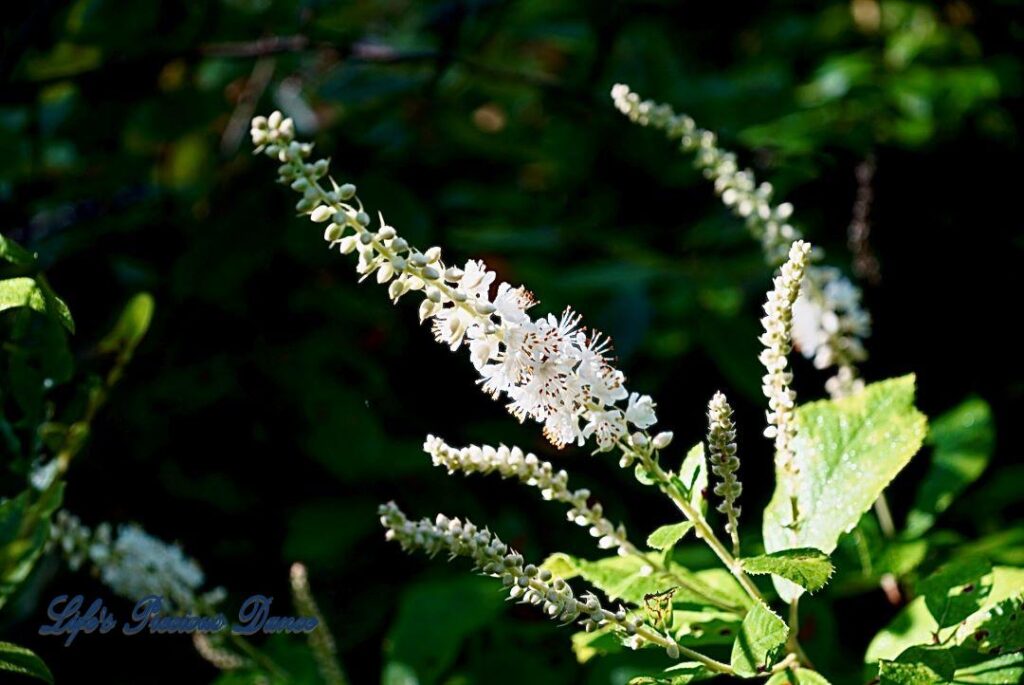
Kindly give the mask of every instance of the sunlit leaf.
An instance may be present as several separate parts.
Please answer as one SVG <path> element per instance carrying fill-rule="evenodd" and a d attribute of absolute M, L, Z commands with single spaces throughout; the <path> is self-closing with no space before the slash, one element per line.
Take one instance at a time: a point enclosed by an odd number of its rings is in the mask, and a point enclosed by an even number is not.
<path fill-rule="evenodd" d="M 828 555 L 814 548 L 796 548 L 750 558 L 742 559 L 740 563 L 747 573 L 756 575 L 771 574 L 783 578 L 799 585 L 809 591 L 813 592 L 825 586 L 833 572 L 834 568 Z"/>
<path fill-rule="evenodd" d="M 731 657 L 731 666 L 741 676 L 751 677 L 764 672 L 772 663 L 774 656 L 787 640 L 789 630 L 785 622 L 762 602 L 758 602 L 747 614 L 742 623 L 739 634 L 734 642 Z"/>
<path fill-rule="evenodd" d="M 769 553 L 785 549 L 812 547 L 827 553 L 834 551 L 840 535 L 853 529 L 889 483 L 920 448 L 926 429 L 925 417 L 913 407 L 914 376 L 907 376 L 869 385 L 862 392 L 850 397 L 807 404 L 797 409 L 797 436 L 794 442 L 796 476 L 777 469 L 774 496 L 765 511 L 763 528 L 765 547 Z M 774 578 L 776 587 L 786 601 L 800 595 L 804 590 L 787 581 Z M 798 521 L 793 521 L 794 503 L 790 501 L 790 492 L 794 493 Z"/>
<path fill-rule="evenodd" d="M 684 521 L 673 524 L 670 524 L 660 527 L 650 534 L 647 539 L 647 546 L 658 550 L 665 550 L 670 549 L 676 545 L 693 527 L 693 523 L 689 521 Z"/>
<path fill-rule="evenodd" d="M 53 676 L 44 662 L 33 652 L 26 648 L 6 642 L 0 642 L 0 671 L 19 674 L 32 677 L 53 684 Z"/>

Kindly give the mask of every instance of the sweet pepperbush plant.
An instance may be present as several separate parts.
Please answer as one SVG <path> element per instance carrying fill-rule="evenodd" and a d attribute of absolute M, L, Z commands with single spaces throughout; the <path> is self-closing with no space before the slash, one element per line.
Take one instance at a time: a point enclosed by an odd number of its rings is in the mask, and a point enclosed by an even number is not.
<path fill-rule="evenodd" d="M 809 596 L 838 581 L 846 591 L 882 585 L 903 611 L 874 637 L 865 657 L 865 676 L 885 683 L 1018 682 L 1024 673 L 1024 572 L 981 545 L 932 545 L 927 534 L 954 497 L 982 472 L 991 450 L 991 422 L 986 404 L 975 398 L 929 425 L 914 405 L 915 378 L 909 375 L 867 384 L 858 370 L 871 324 L 856 287 L 835 268 L 820 265 L 822 257 L 790 222 L 793 206 L 775 202 L 770 184 L 760 183 L 693 120 L 617 86 L 611 91 L 616 107 L 632 121 L 661 130 L 704 171 L 725 204 L 746 223 L 776 273 L 764 305 L 761 361 L 767 413 L 763 433 L 775 446 L 775 487 L 757 536 L 741 518 L 743 455 L 727 397 L 717 392 L 708 403 L 706 442 L 680 447 L 671 430 L 660 428 L 654 398 L 627 387 L 624 373 L 613 364 L 610 340 L 590 329 L 572 309 L 534 316 L 535 296 L 523 286 L 496 282 L 496 275 L 481 260 L 447 261 L 439 248 L 417 249 L 378 210 L 363 206 L 354 184 L 335 182 L 326 159 L 315 159 L 312 145 L 296 140 L 293 122 L 279 113 L 253 119 L 251 134 L 257 150 L 277 162 L 279 180 L 301 195 L 295 210 L 321 226 L 328 247 L 355 258 L 359 278 L 376 280 L 394 301 L 412 297 L 437 341 L 455 352 L 466 350 L 483 393 L 504 403 L 516 420 L 536 423 L 555 448 L 585 447 L 602 457 L 612 457 L 641 483 L 663 494 L 679 513 L 640 542 L 609 517 L 591 491 L 571 488 L 568 472 L 517 447 L 498 445 L 451 446 L 438 436 L 427 436 L 424 447 L 434 464 L 453 474 L 496 474 L 539 490 L 541 497 L 566 507 L 567 520 L 588 530 L 597 543 L 594 560 L 554 552 L 545 559 L 526 559 L 485 525 L 448 514 L 416 519 L 392 501 L 378 511 L 386 537 L 406 551 L 466 558 L 473 570 L 493 578 L 516 600 L 575 630 L 570 644 L 580 662 L 628 650 L 660 652 L 663 663 L 637 660 L 630 683 L 684 683 L 720 676 L 815 684 L 851 676 L 817 667 L 829 659 L 801 645 L 800 617 Z M 933 457 L 903 530 L 897 530 L 884 497 L 886 488 L 928 440 Z M 829 398 L 797 404 L 790 361 L 794 347 L 831 375 L 824 385 Z M 676 552 L 689 539 L 710 549 L 720 568 L 692 570 Z"/>

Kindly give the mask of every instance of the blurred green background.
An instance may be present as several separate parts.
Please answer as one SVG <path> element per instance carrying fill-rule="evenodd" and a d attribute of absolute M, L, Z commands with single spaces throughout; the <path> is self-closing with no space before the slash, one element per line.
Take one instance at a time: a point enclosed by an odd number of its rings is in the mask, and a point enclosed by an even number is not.
<path fill-rule="evenodd" d="M 657 134 L 631 125 L 612 108 L 607 92 L 618 80 L 695 117 L 796 206 L 796 222 L 836 265 L 853 274 L 847 231 L 858 192 L 857 169 L 872 165 L 869 245 L 880 266 L 861 280 L 874 321 L 868 379 L 917 371 L 920 408 L 934 417 L 974 392 L 993 405 L 998 433 L 996 456 L 987 476 L 946 519 L 950 529 L 975 536 L 1004 527 L 1024 473 L 1019 415 L 1024 387 L 1017 322 L 1021 309 L 1021 69 L 1024 16 L 1019 2 L 613 2 L 535 0 L 130 2 L 114 0 L 41 1 L 4 7 L 0 64 L 0 232 L 37 252 L 52 284 L 70 306 L 79 328 L 68 340 L 76 369 L 39 400 L 60 399 L 95 369 L 94 348 L 132 293 L 149 290 L 157 301 L 153 326 L 71 470 L 65 505 L 88 523 L 137 520 L 158 537 L 180 541 L 235 604 L 253 592 L 274 595 L 286 609 L 288 565 L 304 561 L 353 683 L 622 683 L 614 658 L 577 666 L 568 635 L 530 609 L 505 604 L 494 582 L 469 575 L 464 567 L 406 557 L 382 539 L 374 508 L 392 497 L 412 515 L 457 514 L 488 524 L 532 559 L 560 550 L 595 556 L 588 535 L 564 522 L 564 512 L 512 483 L 447 477 L 419 449 L 428 431 L 455 443 L 504 441 L 553 459 L 594 491 L 639 540 L 673 513 L 611 461 L 575 450 L 554 454 L 533 425 L 521 426 L 475 388 L 472 366 L 435 343 L 408 301 L 393 308 L 381 286 L 357 283 L 352 261 L 327 251 L 316 227 L 294 216 L 292 192 L 273 184 L 274 166 L 250 154 L 248 120 L 281 108 L 331 161 L 336 179 L 357 183 L 363 200 L 418 246 L 442 245 L 451 261 L 482 257 L 506 281 L 527 284 L 550 312 L 571 304 L 611 337 L 632 388 L 653 394 L 681 450 L 703 437 L 705 402 L 719 388 L 737 405 L 748 529 L 770 494 L 771 450 L 760 434 L 763 418 L 757 336 L 759 305 L 771 279 L 758 247 L 685 158 Z M 105 682 L 210 682 L 218 676 L 183 637 L 82 636 L 69 648 L 35 635 L 47 601 L 59 591 L 110 597 L 99 584 L 48 559 L 4 619 L 3 634 L 38 651 L 63 683 L 102 671 Z M 819 657 L 837 682 L 859 682 L 863 647 L 895 611 L 879 589 L 853 599 L 829 595 L 841 651 Z M 803 399 L 821 397 L 824 374 L 797 360 L 797 389 Z M 898 518 L 920 468 L 913 464 L 891 491 Z"/>

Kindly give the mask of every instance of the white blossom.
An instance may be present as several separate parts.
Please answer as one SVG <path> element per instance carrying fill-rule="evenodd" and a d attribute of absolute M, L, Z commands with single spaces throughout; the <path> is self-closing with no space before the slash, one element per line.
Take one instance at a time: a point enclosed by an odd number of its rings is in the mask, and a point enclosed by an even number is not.
<path fill-rule="evenodd" d="M 792 375 L 787 369 L 788 361 L 787 357 L 792 348 L 792 310 L 804 277 L 810 245 L 803 241 L 797 241 L 791 246 L 789 258 L 773 281 L 773 288 L 768 294 L 764 307 L 765 315 L 761 321 L 764 331 L 759 340 L 765 346 L 759 357 L 767 372 L 762 378 L 762 389 L 769 403 L 765 436 L 775 440 L 776 461 L 784 468 L 790 468 L 792 461 L 792 441 L 795 434 L 795 407 L 796 393 L 791 389 Z"/>
<path fill-rule="evenodd" d="M 434 338 L 454 351 L 465 346 L 479 375 L 482 389 L 496 399 L 506 398 L 509 411 L 521 421 L 529 419 L 542 423 L 546 437 L 559 447 L 593 438 L 599 451 L 611 450 L 631 429 L 647 429 L 656 422 L 653 400 L 637 396 L 624 407 L 620 404 L 629 397 L 623 374 L 609 360 L 610 343 L 598 333 L 580 328 L 581 316 L 567 307 L 559 317 L 551 314 L 533 319 L 528 313 L 536 301 L 524 288 L 496 282 L 496 275 L 481 260 L 469 260 L 460 267 L 446 265 L 437 246 L 421 253 L 411 246 L 379 215 L 379 228 L 374 229 L 351 183 L 326 189 L 319 182 L 328 174 L 327 160 L 308 162 L 312 147 L 294 141 L 293 126 L 277 113 L 252 120 L 252 139 L 258 150 L 281 162 L 280 178 L 303 196 L 295 208 L 315 221 L 331 222 L 324 235 L 329 247 L 358 252 L 357 271 L 364 279 L 375 273 L 378 282 L 388 284 L 390 298 L 396 301 L 410 292 L 421 293 L 420 320 L 430 320 Z"/>
<path fill-rule="evenodd" d="M 793 307 L 793 340 L 795 347 L 819 369 L 837 366 L 837 373 L 826 385 L 833 396 L 844 396 L 863 388 L 863 381 L 856 377 L 855 363 L 863 361 L 867 356 L 861 340 L 870 333 L 870 316 L 861 308 L 861 292 L 838 269 L 812 266 L 807 268 L 800 295 Z"/>
<path fill-rule="evenodd" d="M 87 561 L 91 564 L 100 580 L 119 596 L 136 601 L 151 595 L 160 596 L 179 609 L 191 610 L 215 604 L 224 598 L 224 589 L 217 588 L 203 595 L 197 594 L 205 581 L 204 573 L 197 562 L 186 555 L 179 545 L 167 543 L 147 533 L 138 524 L 119 525 L 114 537 L 111 525 L 103 523 L 93 530 L 81 524 L 78 518 L 62 510 L 56 516 L 51 532 L 52 543 L 61 550 L 71 570 L 77 570 Z"/>

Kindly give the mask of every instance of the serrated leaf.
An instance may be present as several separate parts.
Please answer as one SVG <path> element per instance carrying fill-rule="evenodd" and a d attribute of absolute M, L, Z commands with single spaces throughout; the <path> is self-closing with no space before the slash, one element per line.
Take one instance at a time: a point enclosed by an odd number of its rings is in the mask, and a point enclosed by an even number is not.
<path fill-rule="evenodd" d="M 147 331 L 151 322 L 155 306 L 153 297 L 148 293 L 142 292 L 132 297 L 125 306 L 113 328 L 98 344 L 99 351 L 106 353 L 122 351 L 131 352 L 141 342 Z"/>
<path fill-rule="evenodd" d="M 805 668 L 791 668 L 777 673 L 773 675 L 766 681 L 766 685 L 830 685 L 829 681 L 820 674 L 815 671 Z"/>
<path fill-rule="evenodd" d="M 914 377 L 910 375 L 872 384 L 852 397 L 808 403 L 798 408 L 796 414 L 797 436 L 794 443 L 796 477 L 777 469 L 775 492 L 765 512 L 763 527 L 765 549 L 770 553 L 786 549 L 813 547 L 827 553 L 834 551 L 840 536 L 854 528 L 862 516 L 921 446 L 926 430 L 926 417 L 913 407 Z M 783 579 L 773 579 L 783 600 L 791 601 L 804 591 L 798 586 Z M 794 492 L 798 521 L 793 521 L 793 504 L 788 492 Z"/>
<path fill-rule="evenodd" d="M 972 398 L 934 420 L 930 426 L 927 441 L 933 446 L 932 463 L 916 494 L 913 506 L 907 517 L 905 536 L 918 537 L 931 528 L 937 516 L 946 510 L 958 495 L 979 477 L 988 465 L 994 446 L 995 432 L 989 405 L 979 398 Z"/>
<path fill-rule="evenodd" d="M 647 539 L 647 545 L 651 548 L 664 551 L 673 548 L 695 525 L 689 521 L 683 521 L 678 523 L 661 526 L 649 535 Z"/>
<path fill-rule="evenodd" d="M 53 677 L 47 666 L 35 653 L 28 649 L 8 642 L 0 642 L 0 671 L 29 676 L 53 684 Z"/>
<path fill-rule="evenodd" d="M 924 597 L 926 605 L 940 627 L 950 626 L 960 622 L 980 609 L 991 591 L 993 581 L 991 564 L 984 559 L 961 559 L 949 563 L 941 567 L 918 584 L 917 590 Z"/>
<path fill-rule="evenodd" d="M 749 611 L 741 624 L 740 631 L 733 645 L 730 664 L 738 675 L 752 677 L 763 673 L 771 665 L 774 655 L 786 642 L 789 630 L 785 622 L 762 602 L 758 602 Z"/>
<path fill-rule="evenodd" d="M 724 569 L 711 569 L 693 572 L 676 564 L 670 564 L 668 571 L 656 570 L 653 563 L 645 563 L 643 559 L 635 556 L 623 557 L 618 555 L 592 561 L 581 559 L 562 553 L 549 555 L 541 567 L 564 579 L 580 577 L 613 599 L 643 605 L 645 595 L 673 591 L 672 601 L 673 605 L 701 608 L 719 606 L 741 608 L 746 606 L 746 596 L 733 577 Z"/>
<path fill-rule="evenodd" d="M 747 573 L 756 575 L 771 574 L 783 578 L 799 585 L 808 591 L 813 592 L 825 586 L 833 573 L 834 567 L 828 555 L 819 550 L 811 548 L 797 548 L 749 558 L 742 559 L 740 563 Z"/>
<path fill-rule="evenodd" d="M 69 331 L 74 332 L 74 323 L 67 305 L 59 298 L 42 282 L 29 277 L 17 277 L 0 281 L 0 312 L 15 308 L 29 308 L 52 317 L 66 327 Z"/>

